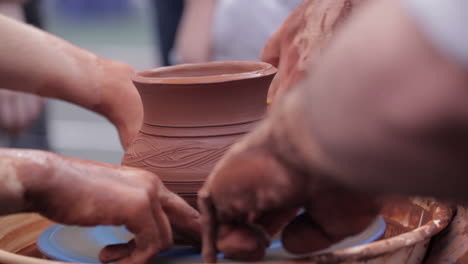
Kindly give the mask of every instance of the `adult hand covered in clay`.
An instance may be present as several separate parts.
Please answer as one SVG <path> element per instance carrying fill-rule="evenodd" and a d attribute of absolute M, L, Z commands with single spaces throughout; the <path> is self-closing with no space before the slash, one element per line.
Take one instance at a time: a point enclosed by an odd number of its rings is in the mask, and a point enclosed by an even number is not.
<path fill-rule="evenodd" d="M 136 237 L 127 244 L 108 246 L 101 251 L 100 260 L 104 262 L 118 261 L 118 263 L 146 263 L 154 255 L 169 248 L 172 244 L 172 232 L 171 225 L 183 237 L 193 241 L 199 241 L 199 215 L 197 211 L 187 204 L 179 197 L 167 190 L 156 176 L 146 171 L 132 168 L 115 166 L 66 158 L 54 154 L 38 151 L 1 149 L 0 154 L 0 177 L 2 184 L 0 188 L 0 207 L 2 213 L 11 213 L 25 211 L 38 212 L 55 221 L 69 225 L 92 226 L 100 224 L 105 225 L 125 225 Z"/>
<path fill-rule="evenodd" d="M 3 89 L 0 89 L 0 128 L 10 133 L 21 133 L 25 129 L 30 126 L 32 122 L 36 119 L 43 108 L 43 99 L 37 96 L 20 92 L 15 92 Z"/>
<path fill-rule="evenodd" d="M 351 191 L 330 180 L 319 169 L 312 173 L 295 160 L 296 151 L 288 146 L 282 145 L 278 139 L 284 137 L 280 128 L 274 125 L 281 121 L 277 114 L 274 119 L 270 119 L 246 138 L 234 146 L 230 150 L 218 164 L 199 193 L 199 205 L 202 214 L 203 250 L 206 262 L 214 262 L 217 251 L 224 253 L 226 257 L 242 260 L 260 260 L 264 255 L 272 236 L 282 230 L 281 236 L 284 247 L 292 253 L 302 254 L 324 248 L 346 237 L 364 230 L 376 216 L 378 208 L 374 200 L 366 195 Z M 306 212 L 296 217 L 299 208 L 304 208 Z M 305 146 L 312 147 L 308 142 L 304 142 Z"/>
<path fill-rule="evenodd" d="M 200 193 L 200 206 L 202 211 L 203 249 L 207 261 L 213 262 L 218 250 L 230 256 L 245 259 L 257 259 L 262 256 L 268 236 L 289 222 L 282 232 L 283 245 L 292 252 L 301 253 L 322 247 L 361 230 L 373 219 L 377 210 L 374 200 L 362 193 L 393 193 L 432 196 L 461 201 L 467 201 L 466 187 L 468 166 L 466 161 L 468 113 L 466 103 L 468 85 L 466 55 L 465 34 L 450 35 L 454 32 L 464 32 L 466 2 L 448 2 L 432 1 L 439 9 L 427 8 L 425 1 L 412 1 L 418 17 L 405 9 L 404 4 L 411 1 L 378 0 L 370 1 L 342 27 L 328 47 L 314 72 L 282 97 L 263 124 L 247 137 L 232 148 L 218 164 Z M 306 214 L 290 222 L 297 207 L 305 207 Z M 457 15 L 459 20 L 453 20 L 450 13 Z M 350 190 L 361 190 L 361 194 Z"/>
<path fill-rule="evenodd" d="M 270 87 L 267 101 L 272 102 L 275 98 L 279 96 L 305 77 L 306 73 L 313 71 L 316 66 L 315 64 L 332 37 L 336 29 L 351 13 L 355 6 L 367 0 L 305 0 L 293 11 L 282 25 L 273 35 L 267 43 L 264 48 L 261 55 L 262 60 L 271 64 L 278 68 L 278 72 Z"/>
<path fill-rule="evenodd" d="M 324 248 L 348 236 L 363 230 L 375 217 L 378 211 L 378 205 L 366 195 L 354 192 L 328 179 L 325 173 L 318 171 L 311 172 L 294 157 L 299 153 L 285 143 L 281 144 L 283 136 L 282 126 L 286 126 L 287 117 L 273 114 L 271 118 L 252 134 L 233 147 L 213 171 L 200 193 L 200 207 L 202 212 L 204 253 L 207 261 L 212 262 L 217 251 L 221 251 L 228 257 L 245 260 L 257 260 L 263 256 L 271 236 L 282 230 L 283 247 L 294 253 L 305 253 Z M 270 87 L 269 96 L 270 101 L 304 78 L 315 68 L 315 62 L 331 38 L 335 29 L 350 13 L 353 7 L 365 0 L 311 1 L 307 0 L 298 6 L 269 41 L 262 52 L 262 59 L 278 67 L 279 71 Z M 299 208 L 305 208 L 305 213 L 296 217 Z"/>

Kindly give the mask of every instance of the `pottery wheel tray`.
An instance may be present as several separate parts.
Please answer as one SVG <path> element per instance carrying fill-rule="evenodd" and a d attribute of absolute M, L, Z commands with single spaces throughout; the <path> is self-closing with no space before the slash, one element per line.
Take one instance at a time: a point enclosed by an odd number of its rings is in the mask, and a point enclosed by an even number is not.
<path fill-rule="evenodd" d="M 85 227 L 68 226 L 57 224 L 50 227 L 40 235 L 37 244 L 40 251 L 46 256 L 52 259 L 70 262 L 89 263 L 99 263 L 98 256 L 100 250 L 105 246 L 111 244 L 125 243 L 133 237 L 124 227 L 107 226 Z M 380 238 L 384 232 L 386 227 L 385 221 L 379 216 L 366 230 L 355 236 L 346 239 L 326 249 L 312 254 L 325 253 L 334 250 L 365 244 L 376 240 Z M 200 254 L 196 249 L 186 246 L 174 246 L 170 251 L 159 254 L 151 263 L 199 263 L 203 262 Z M 286 252 L 282 247 L 280 241 L 274 241 L 267 251 L 266 259 L 270 260 L 281 259 L 296 257 Z M 219 254 L 220 262 L 231 262 Z"/>

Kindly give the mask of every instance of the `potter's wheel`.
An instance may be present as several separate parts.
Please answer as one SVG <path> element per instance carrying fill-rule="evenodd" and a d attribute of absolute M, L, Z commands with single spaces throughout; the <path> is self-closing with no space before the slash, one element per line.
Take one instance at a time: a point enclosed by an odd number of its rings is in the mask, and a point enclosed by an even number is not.
<path fill-rule="evenodd" d="M 124 243 L 133 237 L 124 227 L 106 226 L 89 227 L 91 228 L 60 225 L 53 225 L 41 234 L 37 244 L 41 252 L 45 255 L 53 259 L 64 261 L 86 263 L 99 263 L 98 256 L 99 251 L 106 245 L 113 244 Z M 324 253 L 330 251 L 365 244 L 374 241 L 381 237 L 385 230 L 386 226 L 385 221 L 379 216 L 366 230 L 355 236 L 346 239 L 324 250 L 312 254 Z M 153 259 L 152 263 L 199 263 L 203 262 L 200 254 L 194 249 L 190 247 L 180 246 L 175 246 L 169 252 L 162 253 Z M 267 252 L 266 259 L 281 259 L 295 257 L 283 250 L 280 241 L 274 241 Z M 220 262 L 229 262 L 220 255 Z"/>

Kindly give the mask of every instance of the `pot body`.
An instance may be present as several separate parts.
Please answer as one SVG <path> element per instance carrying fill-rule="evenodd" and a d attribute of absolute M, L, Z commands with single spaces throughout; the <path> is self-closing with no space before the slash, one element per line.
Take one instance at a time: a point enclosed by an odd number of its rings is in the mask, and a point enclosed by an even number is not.
<path fill-rule="evenodd" d="M 196 206 L 196 194 L 213 168 L 215 164 L 231 146 L 258 124 L 265 114 L 268 88 L 276 72 L 275 68 L 268 64 L 259 62 L 217 62 L 215 63 L 194 64 L 166 67 L 140 73 L 133 79 L 142 99 L 144 110 L 144 119 L 139 135 L 127 149 L 123 161 L 123 165 L 145 169 L 158 175 L 167 187 L 184 198 L 192 205 Z"/>
<path fill-rule="evenodd" d="M 196 194 L 203 184 L 205 179 L 208 175 L 216 163 L 229 148 L 233 144 L 245 133 L 240 134 L 199 137 L 168 137 L 148 134 L 140 132 L 138 136 L 127 150 L 124 157 L 123 164 L 127 166 L 142 168 L 151 172 L 159 176 L 168 189 L 178 194 L 188 202 L 195 207 L 197 196 Z"/>

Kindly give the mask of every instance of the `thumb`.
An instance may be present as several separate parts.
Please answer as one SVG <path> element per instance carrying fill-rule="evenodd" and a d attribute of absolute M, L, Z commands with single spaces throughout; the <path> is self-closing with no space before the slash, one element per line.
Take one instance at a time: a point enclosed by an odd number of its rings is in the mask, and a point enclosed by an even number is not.
<path fill-rule="evenodd" d="M 124 150 L 128 150 L 127 149 L 131 144 L 133 140 L 137 137 L 139 130 L 134 126 L 131 128 L 128 127 L 124 124 L 116 124 L 115 126 L 117 127 L 119 136 L 120 142 Z"/>
<path fill-rule="evenodd" d="M 274 98 L 275 98 L 280 86 L 281 75 L 283 75 L 281 71 L 279 71 L 275 76 L 272 81 L 269 87 L 267 97 L 267 103 L 269 106 L 269 108 L 271 104 L 274 100 Z"/>
<path fill-rule="evenodd" d="M 269 63 L 276 67 L 278 67 L 280 61 L 281 49 L 281 39 L 282 27 L 274 33 L 267 42 L 263 48 L 260 55 L 261 60 L 265 62 Z"/>
<path fill-rule="evenodd" d="M 297 208 L 292 208 L 290 209 L 280 210 L 264 214 L 252 223 L 248 224 L 221 224 L 219 227 L 217 241 L 217 249 L 226 255 L 225 256 L 232 259 L 252 261 L 259 260 L 263 257 L 272 237 L 280 231 L 296 214 L 298 210 Z"/>

